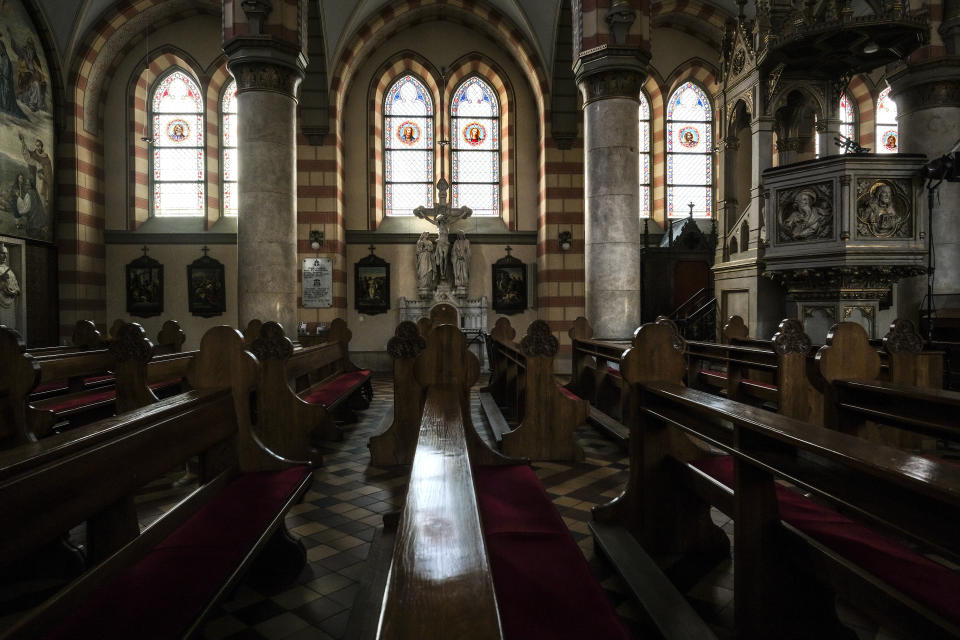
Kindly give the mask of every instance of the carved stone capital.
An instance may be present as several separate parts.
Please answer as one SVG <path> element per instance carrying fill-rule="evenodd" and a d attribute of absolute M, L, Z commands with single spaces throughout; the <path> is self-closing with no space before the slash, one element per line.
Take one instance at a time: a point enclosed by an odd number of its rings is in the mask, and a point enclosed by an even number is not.
<path fill-rule="evenodd" d="M 903 68 L 890 76 L 889 81 L 892 88 L 891 94 L 896 102 L 899 117 L 918 111 L 945 107 L 960 108 L 960 60 L 953 58 L 939 58 L 930 62 Z"/>
<path fill-rule="evenodd" d="M 574 63 L 574 76 L 583 98 L 584 106 L 594 101 L 610 98 L 625 98 L 638 101 L 641 87 L 647 76 L 647 67 L 650 57 L 649 53 L 638 48 L 620 47 L 611 47 L 603 45 L 594 49 L 583 52 Z"/>
<path fill-rule="evenodd" d="M 255 60 L 231 62 L 229 67 L 237 82 L 237 92 L 242 93 L 248 91 L 267 91 L 281 93 L 292 97 L 296 96 L 299 85 L 303 78 L 302 72 L 288 66 L 274 63 Z"/>
<path fill-rule="evenodd" d="M 242 0 L 240 4 L 244 13 L 247 18 L 251 35 L 261 35 L 263 32 L 263 25 L 273 8 L 271 0 Z"/>
<path fill-rule="evenodd" d="M 606 22 L 611 33 L 615 44 L 622 45 L 626 43 L 627 34 L 631 26 L 635 21 L 636 17 L 636 13 L 626 0 L 613 0 L 606 16 Z"/>

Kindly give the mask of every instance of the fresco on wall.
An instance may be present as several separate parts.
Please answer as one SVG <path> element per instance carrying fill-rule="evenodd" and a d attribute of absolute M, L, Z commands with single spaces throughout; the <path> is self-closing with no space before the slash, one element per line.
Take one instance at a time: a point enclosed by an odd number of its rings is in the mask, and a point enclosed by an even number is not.
<path fill-rule="evenodd" d="M 54 129 L 52 91 L 49 69 L 35 28 L 20 0 L 3 0 L 0 4 L 0 112 L 0 234 L 31 238 L 48 242 L 53 240 L 54 177 L 53 172 Z"/>

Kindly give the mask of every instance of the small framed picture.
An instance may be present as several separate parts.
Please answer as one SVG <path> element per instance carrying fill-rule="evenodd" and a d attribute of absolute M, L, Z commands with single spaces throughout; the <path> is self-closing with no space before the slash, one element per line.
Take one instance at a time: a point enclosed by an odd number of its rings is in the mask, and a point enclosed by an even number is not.
<path fill-rule="evenodd" d="M 125 268 L 126 296 L 127 300 L 126 309 L 129 315 L 145 318 L 159 315 L 163 312 L 164 304 L 164 266 L 153 258 L 144 255 L 127 264 Z"/>
<path fill-rule="evenodd" d="M 369 315 L 374 315 L 387 312 L 390 308 L 390 265 L 384 260 L 376 256 L 372 254 L 355 263 L 355 270 L 354 307 L 358 312 Z"/>
<path fill-rule="evenodd" d="M 222 315 L 226 310 L 225 293 L 225 273 L 224 264 L 213 258 L 205 255 L 187 266 L 188 294 L 188 309 L 192 315 L 207 318 Z"/>
<path fill-rule="evenodd" d="M 509 255 L 492 264 L 492 307 L 498 314 L 511 315 L 523 312 L 527 306 L 527 282 L 526 265 L 520 260 Z"/>

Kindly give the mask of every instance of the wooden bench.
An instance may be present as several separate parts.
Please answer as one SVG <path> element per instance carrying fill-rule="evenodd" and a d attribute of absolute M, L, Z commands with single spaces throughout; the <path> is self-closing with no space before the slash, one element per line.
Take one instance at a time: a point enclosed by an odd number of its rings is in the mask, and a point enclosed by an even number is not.
<path fill-rule="evenodd" d="M 328 335 L 330 342 L 297 349 L 284 334 L 283 329 L 277 322 L 263 322 L 258 337 L 248 346 L 261 362 L 261 377 L 256 396 L 256 424 L 267 445 L 285 451 L 289 438 L 298 441 L 303 435 L 314 431 L 321 439 L 342 440 L 343 434 L 337 423 L 337 416 L 343 423 L 353 419 L 352 408 L 365 408 L 372 396 L 369 370 L 361 370 L 349 360 L 348 347 L 350 333 L 343 321 L 338 319 L 332 322 Z"/>
<path fill-rule="evenodd" d="M 559 515 L 530 468 L 488 449 L 477 435 L 469 417 L 469 392 L 479 375 L 479 361 L 467 348 L 466 338 L 454 325 L 435 325 L 422 348 L 410 325 L 398 330 L 395 351 L 402 339 L 420 351 L 409 370 L 422 389 L 425 401 L 417 423 L 418 433 L 406 502 L 400 518 L 384 595 L 376 600 L 379 606 L 378 623 L 369 637 L 396 640 L 411 638 L 422 640 L 468 637 L 479 639 L 522 638 L 560 640 L 591 638 L 626 639 L 627 635 Z"/>
<path fill-rule="evenodd" d="M 559 348 L 558 340 L 552 335 L 548 324 L 540 319 L 529 324 L 525 337 L 518 343 L 505 337 L 511 333 L 493 332 L 491 361 L 496 364 L 489 384 L 481 393 L 481 403 L 504 455 L 540 460 L 560 460 L 579 461 L 584 459 L 584 452 L 576 442 L 574 430 L 588 419 L 589 403 L 558 384 L 554 376 L 554 357 Z M 509 415 L 515 419 L 516 427 L 503 431 L 506 422 L 502 416 L 499 406 L 505 406 Z M 503 328 L 503 318 L 498 320 L 497 327 Z"/>
<path fill-rule="evenodd" d="M 73 583 L 19 620 L 3 638 L 74 638 L 185 637 L 197 633 L 206 614 L 251 569 L 261 580 L 283 582 L 295 577 L 306 562 L 304 548 L 285 531 L 284 514 L 301 497 L 313 479 L 309 467 L 277 455 L 261 444 L 249 420 L 249 395 L 258 378 L 258 364 L 253 356 L 241 349 L 241 335 L 227 326 L 208 330 L 188 375 L 193 390 L 124 415 L 0 453 L 0 512 L 18 525 L 0 533 L 0 565 L 27 554 L 80 522 L 86 521 L 90 568 Z M 201 461 L 200 486 L 168 513 L 140 532 L 132 497 L 142 484 L 197 454 Z"/>
<path fill-rule="evenodd" d="M 671 337 L 651 324 L 640 329 L 648 340 L 624 355 L 623 377 L 628 384 L 631 437 L 630 480 L 619 498 L 594 510 L 595 536 L 602 539 L 610 526 L 626 529 L 651 555 L 721 551 L 727 540 L 709 517 L 711 504 L 734 519 L 734 576 L 736 625 L 739 637 L 762 638 L 855 637 L 841 629 L 834 613 L 834 593 L 884 626 L 907 637 L 940 638 L 960 634 L 960 574 L 917 550 L 928 551 L 956 563 L 960 556 L 960 468 L 684 387 L 678 383 L 684 366 L 682 352 L 670 347 Z M 659 372 L 630 364 L 658 362 Z"/>

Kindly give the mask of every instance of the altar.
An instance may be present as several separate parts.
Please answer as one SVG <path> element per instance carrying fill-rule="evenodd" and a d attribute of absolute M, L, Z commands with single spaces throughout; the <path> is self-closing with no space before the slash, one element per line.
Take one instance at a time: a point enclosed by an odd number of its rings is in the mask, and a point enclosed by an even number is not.
<path fill-rule="evenodd" d="M 421 318 L 425 317 L 429 318 L 431 310 L 438 304 L 443 303 L 450 305 L 457 310 L 459 327 L 467 337 L 469 349 L 477 356 L 483 370 L 487 370 L 489 364 L 486 357 L 483 334 L 489 329 L 487 321 L 489 306 L 488 299 L 485 295 L 475 299 L 458 299 L 452 296 L 447 296 L 440 292 L 437 296 L 427 299 L 410 299 L 400 297 L 398 307 L 400 316 L 399 321 L 410 321 L 415 323 Z"/>

